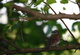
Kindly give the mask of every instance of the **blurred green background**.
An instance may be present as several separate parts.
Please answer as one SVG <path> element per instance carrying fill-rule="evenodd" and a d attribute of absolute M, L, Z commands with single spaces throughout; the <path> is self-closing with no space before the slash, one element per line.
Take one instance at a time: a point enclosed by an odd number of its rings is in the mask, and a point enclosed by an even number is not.
<path fill-rule="evenodd" d="M 60 33 L 61 38 L 68 41 L 72 44 L 73 44 L 75 43 L 71 37 L 71 36 L 68 32 L 66 28 L 63 28 L 61 24 L 56 21 L 58 20 L 44 20 L 38 19 L 26 21 L 27 20 L 20 20 L 22 21 L 18 20 L 13 20 L 13 18 L 19 19 L 21 18 L 25 19 L 23 18 L 27 18 L 34 17 L 29 14 L 25 13 L 24 13 L 20 11 L 16 11 L 16 10 L 11 8 L 12 4 L 15 4 L 13 3 L 23 5 L 24 7 L 28 7 L 36 11 L 41 12 L 46 14 L 50 14 L 49 11 L 49 7 L 46 5 L 44 5 L 41 9 L 41 10 L 37 8 L 42 2 L 44 0 L 12 0 L 7 2 L 7 0 L 6 0 L 4 4 L 3 1 L 5 0 L 1 0 L 0 3 L 0 8 L 1 10 L 4 6 L 7 10 L 8 23 L 6 24 L 0 24 L 0 34 L 4 36 L 6 38 L 14 43 L 20 48 L 43 48 L 47 45 L 47 41 L 46 41 L 49 36 L 50 36 L 51 32 L 52 31 L 56 29 L 58 29 Z M 62 51 L 54 51 L 48 52 L 34 53 L 18 54 L 13 54 L 16 55 L 79 55 L 80 53 L 78 49 L 76 53 L 74 53 L 74 50 L 64 50 Z M 76 37 L 78 41 L 80 41 L 80 37 L 79 33 L 80 29 L 80 22 L 78 21 L 79 22 L 75 21 L 77 22 L 73 23 L 72 28 L 71 32 L 72 30 L 75 34 L 76 32 L 75 36 L 78 35 L 78 37 Z M 10 45 L 4 41 L 2 40 L 0 40 L 0 44 L 3 48 L 4 47 L 9 50 L 13 50 L 14 48 Z M 56 3 L 56 0 L 47 0 L 45 1 L 49 4 L 53 4 Z M 68 0 L 61 0 L 60 3 L 65 4 L 69 3 L 68 2 Z M 66 43 L 62 41 L 60 42 L 60 46 L 65 45 Z M 69 34 L 65 36 L 68 36 L 66 38 L 62 37 L 66 35 L 64 34 L 68 33 Z M 3 51 L 1 50 L 0 50 L 1 53 Z M 74 27 L 77 26 L 77 28 Z M 63 7 L 62 9 L 64 9 Z"/>

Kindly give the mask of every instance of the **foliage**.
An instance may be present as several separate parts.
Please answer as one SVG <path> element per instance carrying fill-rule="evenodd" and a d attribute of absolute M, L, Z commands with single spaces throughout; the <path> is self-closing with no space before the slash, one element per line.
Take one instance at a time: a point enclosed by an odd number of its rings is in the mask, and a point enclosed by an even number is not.
<path fill-rule="evenodd" d="M 11 6 L 15 3 L 19 4 L 20 3 L 24 5 L 26 7 L 28 7 L 35 10 L 36 11 L 42 12 L 42 11 L 47 14 L 49 14 L 49 7 L 45 5 L 44 6 L 42 9 L 43 10 L 40 10 L 36 7 L 41 4 L 43 0 L 11 0 L 11 1 L 4 3 L 0 2 L 0 9 L 4 7 L 6 7 L 7 8 L 8 22 L 7 24 L 0 24 L 0 34 L 7 38 L 7 39 L 12 41 L 14 43 L 21 48 L 34 48 L 45 47 L 46 43 L 45 38 L 46 40 L 48 33 L 49 35 L 52 30 L 54 26 L 55 27 L 59 30 L 61 34 L 60 33 L 62 39 L 62 34 L 64 34 L 67 30 L 62 28 L 61 24 L 57 23 L 57 21 L 55 20 L 53 21 L 49 20 L 45 22 L 44 21 L 44 20 L 37 19 L 37 20 L 24 21 L 20 21 L 16 20 L 18 21 L 14 20 L 13 22 L 12 18 L 16 18 L 19 19 L 20 17 L 24 19 L 23 17 L 29 18 L 32 17 L 34 17 L 29 14 L 21 12 L 22 13 L 20 13 L 14 9 L 13 10 Z M 40 54 L 36 53 L 24 54 L 22 55 L 40 55 L 44 54 L 49 55 L 53 54 L 58 55 L 56 54 L 60 55 L 64 52 L 62 51 L 58 52 L 47 52 L 47 54 L 45 53 L 38 53 Z M 79 25 L 80 22 L 75 22 L 72 27 L 74 30 L 74 25 L 78 25 L 78 28 L 80 32 L 80 23 Z M 56 0 L 47 0 L 47 3 L 50 4 L 56 3 Z M 8 46 L 8 49 L 15 49 L 13 47 L 7 44 L 3 43 L 2 46 L 5 44 L 5 46 Z M 61 0 L 60 2 L 64 4 L 69 2 L 67 1 L 69 0 Z M 48 26 L 47 31 L 45 34 L 43 29 L 47 26 Z M 43 24 L 38 25 L 37 22 L 41 22 Z M 72 53 L 72 51 L 68 51 L 69 54 L 71 55 Z M 64 45 L 64 44 L 61 40 L 61 44 L 59 45 Z M 25 41 L 22 41 L 22 37 L 24 40 Z M 34 8 L 31 7 L 34 5 Z M 30 3 L 27 2 L 31 1 L 30 2 Z M 17 55 L 19 54 L 14 54 Z M 65 8 L 64 9 L 65 11 Z"/>

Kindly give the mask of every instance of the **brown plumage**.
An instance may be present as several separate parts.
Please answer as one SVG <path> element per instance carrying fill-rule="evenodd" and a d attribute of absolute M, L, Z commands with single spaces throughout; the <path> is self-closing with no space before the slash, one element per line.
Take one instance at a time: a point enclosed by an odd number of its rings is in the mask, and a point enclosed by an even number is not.
<path fill-rule="evenodd" d="M 60 38 L 59 31 L 58 30 L 54 30 L 53 32 L 52 30 L 52 34 L 49 40 L 49 42 L 47 48 L 49 48 L 51 46 L 58 46 L 58 45 L 60 42 Z"/>

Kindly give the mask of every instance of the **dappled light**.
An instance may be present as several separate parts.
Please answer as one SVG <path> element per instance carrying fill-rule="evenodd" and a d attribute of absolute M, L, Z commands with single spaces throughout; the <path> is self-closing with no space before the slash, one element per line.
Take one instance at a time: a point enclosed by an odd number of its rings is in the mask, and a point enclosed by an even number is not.
<path fill-rule="evenodd" d="M 80 1 L 78 0 L 73 1 L 71 0 L 8 0 L 4 1 L 6 0 L 1 0 L 0 3 L 0 55 L 79 55 L 80 53 L 80 22 L 79 18 L 80 20 L 80 16 L 79 12 L 80 14 L 79 8 L 80 10 L 80 3 L 79 5 Z"/>

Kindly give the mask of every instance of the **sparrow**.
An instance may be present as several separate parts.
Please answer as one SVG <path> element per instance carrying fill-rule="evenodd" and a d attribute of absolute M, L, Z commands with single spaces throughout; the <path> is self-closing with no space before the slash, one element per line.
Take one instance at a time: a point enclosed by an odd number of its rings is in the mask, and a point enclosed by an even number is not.
<path fill-rule="evenodd" d="M 49 47 L 54 46 L 56 46 L 57 47 L 60 42 L 60 38 L 59 31 L 58 30 L 54 30 L 53 32 L 52 30 L 52 34 L 49 40 L 49 42 L 46 48 L 49 49 Z"/>

